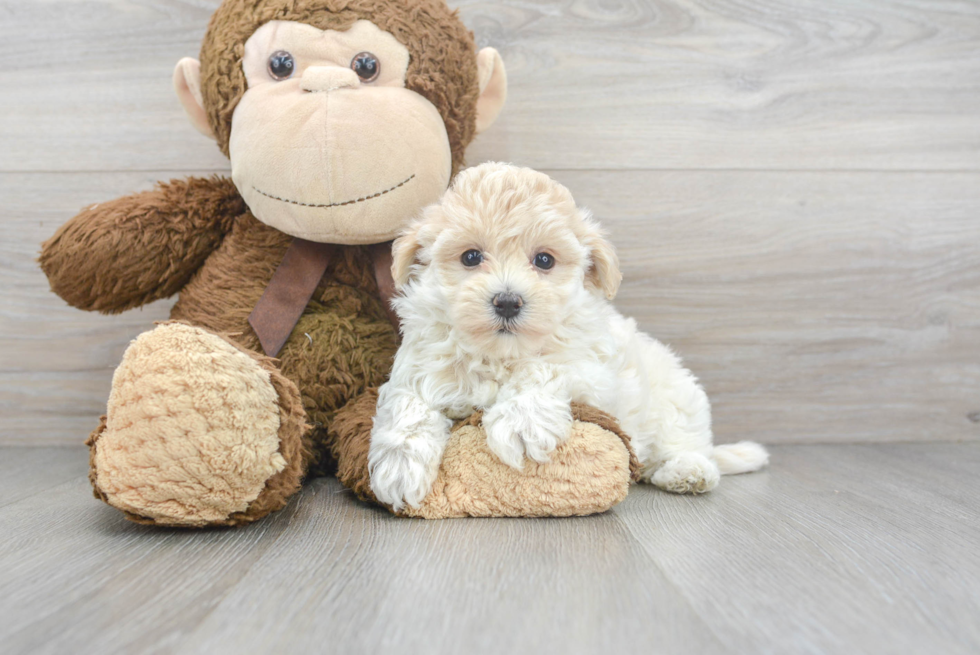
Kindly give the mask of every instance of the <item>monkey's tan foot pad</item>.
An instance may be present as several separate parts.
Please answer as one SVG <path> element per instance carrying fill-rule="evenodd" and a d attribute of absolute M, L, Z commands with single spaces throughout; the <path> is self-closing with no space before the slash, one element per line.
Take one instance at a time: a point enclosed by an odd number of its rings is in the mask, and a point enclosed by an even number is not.
<path fill-rule="evenodd" d="M 606 511 L 626 498 L 632 480 L 638 479 L 639 465 L 629 441 L 612 417 L 592 407 L 575 404 L 573 408 L 574 425 L 570 438 L 552 454 L 550 463 L 542 464 L 527 460 L 523 470 L 518 471 L 501 462 L 490 450 L 480 422 L 482 415 L 478 413 L 456 425 L 447 445 L 439 473 L 432 490 L 418 509 L 408 508 L 402 515 L 432 519 L 467 517 L 531 517 L 587 515 Z M 334 454 L 338 461 L 338 478 L 362 499 L 377 502 L 370 489 L 367 461 L 371 425 L 377 394 L 370 390 L 339 412 L 333 426 L 337 439 Z"/>
<path fill-rule="evenodd" d="M 240 349 L 220 335 L 181 323 L 166 323 L 136 338 L 127 349 L 113 379 L 106 417 L 89 438 L 92 482 L 96 495 L 137 522 L 192 527 L 246 523 L 279 508 L 298 489 L 306 460 L 303 437 L 306 427 L 297 387 L 280 375 L 269 358 Z"/>

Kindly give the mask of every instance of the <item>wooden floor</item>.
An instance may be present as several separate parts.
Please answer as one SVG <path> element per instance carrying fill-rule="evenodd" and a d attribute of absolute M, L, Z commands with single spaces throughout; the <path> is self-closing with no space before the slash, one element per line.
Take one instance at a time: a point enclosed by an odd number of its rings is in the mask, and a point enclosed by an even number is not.
<path fill-rule="evenodd" d="M 396 518 L 357 501 L 332 478 L 314 481 L 283 511 L 247 528 L 203 531 L 158 530 L 133 524 L 87 494 L 86 453 L 79 448 L 7 448 L 0 450 L 0 647 L 3 654 L 176 652 L 187 653 L 539 653 L 980 653 L 980 444 L 925 444 L 776 446 L 769 471 L 724 479 L 719 489 L 703 497 L 676 497 L 645 486 L 635 487 L 625 502 L 604 515 L 574 519 L 422 521 Z"/>
<path fill-rule="evenodd" d="M 143 529 L 90 497 L 81 442 L 104 412 L 113 370 L 130 340 L 167 315 L 172 299 L 111 318 L 78 312 L 53 295 L 35 261 L 39 245 L 83 206 L 149 188 L 159 179 L 228 172 L 228 161 L 189 125 L 171 87 L 171 71 L 179 58 L 196 55 L 215 0 L 0 0 L 0 447 L 0 653 L 156 653 L 658 653 L 923 653 L 980 653 L 980 97 L 980 1 L 949 0 L 451 0 L 481 46 L 497 47 L 508 69 L 509 98 L 500 120 L 467 149 L 470 164 L 496 158 L 538 168 L 561 180 L 606 225 L 620 251 L 625 277 L 617 305 L 682 354 L 712 397 L 717 440 L 757 439 L 776 446 L 770 471 L 731 479 L 705 498 L 676 497 L 640 486 L 612 513 L 576 520 L 402 521 L 355 501 L 332 478 L 314 482 L 282 512 L 246 529 L 189 532 Z"/>

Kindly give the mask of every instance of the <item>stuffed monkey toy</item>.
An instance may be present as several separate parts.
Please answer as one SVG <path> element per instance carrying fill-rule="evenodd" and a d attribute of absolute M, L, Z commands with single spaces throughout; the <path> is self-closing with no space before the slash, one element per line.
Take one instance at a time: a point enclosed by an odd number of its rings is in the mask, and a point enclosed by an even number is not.
<path fill-rule="evenodd" d="M 175 89 L 194 127 L 214 140 L 231 162 L 231 177 L 176 179 L 148 191 L 91 206 L 65 224 L 43 246 L 39 261 L 55 293 L 77 308 L 112 314 L 178 294 L 170 319 L 132 341 L 114 375 L 106 414 L 90 437 L 90 477 L 96 496 L 139 523 L 191 527 L 246 524 L 284 506 L 306 477 L 333 472 L 362 499 L 371 500 L 366 456 L 377 388 L 386 379 L 399 339 L 387 300 L 392 292 L 390 241 L 418 210 L 438 198 L 462 164 L 465 146 L 497 117 L 506 96 L 506 76 L 499 55 L 490 47 L 477 52 L 470 32 L 440 0 L 225 0 L 213 15 L 198 60 L 181 59 L 174 74 Z M 487 450 L 477 414 L 457 425 L 434 488 L 422 505 L 404 513 L 422 517 L 575 515 L 603 511 L 625 497 L 636 460 L 614 421 L 592 408 L 577 406 L 574 433 L 547 465 L 531 463 L 520 472 L 503 465 Z"/>

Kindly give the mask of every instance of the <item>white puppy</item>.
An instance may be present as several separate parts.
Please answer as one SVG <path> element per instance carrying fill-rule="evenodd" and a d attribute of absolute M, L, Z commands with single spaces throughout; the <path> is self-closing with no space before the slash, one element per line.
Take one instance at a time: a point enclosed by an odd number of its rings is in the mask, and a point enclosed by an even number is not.
<path fill-rule="evenodd" d="M 635 322 L 620 315 L 608 300 L 615 296 L 621 279 L 617 256 L 588 212 L 578 208 L 568 190 L 540 172 L 490 162 L 461 172 L 439 203 L 429 207 L 393 245 L 393 277 L 402 294 L 393 303 L 402 321 L 403 338 L 389 381 L 381 387 L 369 452 L 370 485 L 379 499 L 395 508 L 420 505 L 435 479 L 452 422 L 481 408 L 489 447 L 505 463 L 521 469 L 525 456 L 542 463 L 568 437 L 572 422 L 570 402 L 590 403 L 616 417 L 631 440 L 642 467 L 642 478 L 666 490 L 681 493 L 703 493 L 718 485 L 719 475 L 757 470 L 769 460 L 763 446 L 750 442 L 713 447 L 709 399 L 696 380 L 669 348 L 637 329 Z"/>

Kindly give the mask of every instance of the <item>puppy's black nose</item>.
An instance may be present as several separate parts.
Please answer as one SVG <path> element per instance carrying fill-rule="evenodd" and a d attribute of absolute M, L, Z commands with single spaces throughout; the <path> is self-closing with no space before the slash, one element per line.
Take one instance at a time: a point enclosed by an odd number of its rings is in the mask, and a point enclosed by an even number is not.
<path fill-rule="evenodd" d="M 517 294 L 510 292 L 498 293 L 493 299 L 492 303 L 495 309 L 495 313 L 502 318 L 509 319 L 518 315 L 523 304 L 523 299 Z"/>

